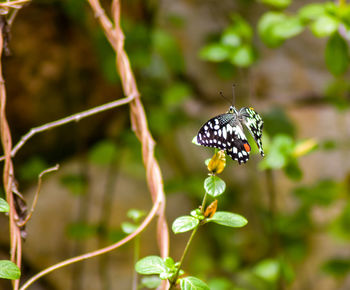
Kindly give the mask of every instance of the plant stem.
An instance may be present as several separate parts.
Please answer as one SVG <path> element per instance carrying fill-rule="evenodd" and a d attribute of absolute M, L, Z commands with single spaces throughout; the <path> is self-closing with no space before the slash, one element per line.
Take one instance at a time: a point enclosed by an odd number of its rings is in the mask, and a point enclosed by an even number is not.
<path fill-rule="evenodd" d="M 137 236 L 134 241 L 134 262 L 133 264 L 134 266 L 139 259 L 140 249 L 140 238 L 141 237 Z M 136 271 L 135 270 L 133 271 L 132 288 L 133 290 L 137 290 L 138 284 L 138 275 Z"/>
<path fill-rule="evenodd" d="M 192 233 L 187 243 L 184 251 L 180 260 L 179 265 L 175 274 L 174 278 L 171 282 L 170 285 L 169 290 L 172 290 L 176 284 L 177 279 L 179 275 L 180 270 L 183 263 L 185 257 L 188 251 L 190 245 L 199 227 L 199 224 L 192 232 Z"/>
<path fill-rule="evenodd" d="M 173 279 L 170 283 L 170 285 L 169 290 L 172 290 L 176 284 L 177 278 L 178 280 L 179 273 L 181 269 L 184 259 L 188 251 L 190 245 L 200 225 L 199 223 L 196 228 L 192 231 L 191 235 L 187 243 L 181 258 L 177 270 Z M 207 196 L 207 192 L 205 192 L 205 194 L 203 198 L 201 208 L 201 212 L 204 213 Z"/>
<path fill-rule="evenodd" d="M 204 213 L 205 211 L 205 202 L 206 204 L 207 195 L 208 195 L 206 191 L 205 194 L 206 195 L 204 195 L 201 207 L 201 212 Z"/>

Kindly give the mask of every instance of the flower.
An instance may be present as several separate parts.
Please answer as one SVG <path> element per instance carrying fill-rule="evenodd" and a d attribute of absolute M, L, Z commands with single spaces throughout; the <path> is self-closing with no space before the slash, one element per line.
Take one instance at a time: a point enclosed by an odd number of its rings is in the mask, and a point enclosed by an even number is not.
<path fill-rule="evenodd" d="M 211 174 L 219 174 L 224 170 L 226 163 L 226 159 L 225 154 L 223 150 L 221 150 L 214 154 L 214 155 L 209 162 L 207 167 Z"/>

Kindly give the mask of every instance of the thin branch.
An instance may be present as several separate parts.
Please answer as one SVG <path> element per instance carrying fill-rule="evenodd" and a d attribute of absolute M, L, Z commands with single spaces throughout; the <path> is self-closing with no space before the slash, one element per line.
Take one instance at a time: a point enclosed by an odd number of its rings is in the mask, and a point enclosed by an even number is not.
<path fill-rule="evenodd" d="M 100 106 L 81 112 L 75 114 L 40 126 L 31 129 L 28 133 L 21 137 L 20 141 L 14 146 L 11 152 L 11 157 L 14 157 L 21 147 L 32 137 L 37 134 L 51 129 L 57 127 L 64 125 L 71 122 L 77 122 L 84 118 L 89 117 L 95 114 L 112 109 L 119 106 L 126 104 L 133 100 L 135 96 L 130 94 L 128 97 L 124 98 L 104 104 Z M 1 156 L 0 161 L 4 160 L 6 156 Z"/>
<path fill-rule="evenodd" d="M 161 194 L 163 201 L 160 207 L 158 215 L 157 235 L 158 239 L 158 243 L 162 257 L 168 257 L 169 239 L 168 229 L 165 217 L 165 196 L 163 188 L 163 181 L 161 172 L 157 161 L 154 156 L 154 141 L 148 127 L 147 120 L 134 77 L 128 57 L 124 49 L 124 35 L 120 25 L 120 0 L 113 0 L 112 5 L 113 24 L 109 18 L 108 18 L 101 5 L 99 0 L 87 0 L 89 3 L 95 15 L 99 21 L 106 36 L 116 53 L 116 61 L 117 69 L 121 78 L 125 96 L 134 93 L 136 98 L 130 104 L 130 116 L 132 124 L 132 128 L 140 141 L 141 141 L 143 162 L 146 169 L 146 174 L 148 186 L 150 190 L 153 201 Z"/>
<path fill-rule="evenodd" d="M 115 249 L 129 241 L 141 232 L 150 222 L 157 213 L 158 217 L 158 243 L 162 257 L 168 257 L 169 240 L 169 236 L 167 224 L 165 218 L 165 196 L 163 188 L 163 180 L 159 165 L 154 155 L 154 143 L 147 124 L 147 120 L 140 97 L 128 57 L 124 49 L 124 35 L 120 26 L 120 4 L 118 0 L 112 1 L 112 13 L 115 27 L 106 15 L 98 0 L 88 0 L 89 3 L 95 15 L 98 19 L 104 31 L 106 36 L 116 53 L 116 66 L 122 81 L 124 93 L 128 97 L 124 103 L 130 102 L 130 116 L 133 130 L 140 141 L 142 146 L 142 152 L 143 162 L 146 169 L 146 178 L 153 202 L 152 210 L 137 230 L 119 242 L 108 247 L 63 261 L 42 271 L 27 281 L 20 289 L 24 290 L 41 277 L 55 270 L 70 264 L 100 255 L 106 253 Z M 21 141 L 17 144 L 19 149 L 30 137 L 37 132 L 33 133 L 27 133 L 29 137 L 24 138 L 24 142 Z M 163 284 L 164 289 L 167 284 Z"/>
<path fill-rule="evenodd" d="M 20 288 L 20 290 L 24 290 L 26 289 L 37 280 L 43 276 L 48 274 L 53 271 L 68 265 L 104 254 L 113 250 L 123 245 L 131 240 L 141 233 L 149 224 L 155 216 L 161 204 L 161 199 L 158 199 L 153 205 L 152 209 L 142 223 L 134 232 L 118 242 L 107 247 L 85 254 L 72 258 L 66 260 L 49 267 L 42 271 L 37 274 L 30 279 L 23 285 Z"/>
<path fill-rule="evenodd" d="M 56 171 L 59 169 L 59 164 L 55 165 L 55 166 L 42 171 L 39 175 L 38 178 L 38 184 L 37 188 L 33 201 L 31 208 L 28 214 L 25 219 L 21 222 L 16 223 L 19 227 L 23 227 L 30 219 L 35 209 L 37 202 L 40 190 L 41 190 L 42 180 L 43 175 L 44 175 L 51 172 Z"/>
<path fill-rule="evenodd" d="M 0 19 L 0 127 L 1 141 L 5 157 L 3 173 L 3 185 L 5 190 L 6 198 L 10 208 L 9 213 L 9 224 L 10 240 L 11 250 L 10 248 L 11 261 L 15 263 L 20 269 L 21 265 L 21 243 L 20 228 L 16 224 L 15 217 L 19 214 L 17 214 L 12 191 L 13 185 L 15 181 L 14 176 L 13 163 L 11 157 L 12 139 L 10 130 L 6 116 L 6 95 L 5 84 L 2 73 L 2 65 L 1 61 L 4 45 L 4 37 L 3 30 L 6 24 L 5 16 L 1 16 Z M 14 290 L 17 290 L 19 285 L 19 279 L 12 281 Z"/>
<path fill-rule="evenodd" d="M 199 225 L 197 225 L 197 227 L 193 230 L 182 255 L 176 272 L 173 279 L 170 284 L 169 290 L 171 290 L 175 287 L 179 274 L 185 258 L 188 251 L 189 247 L 191 244 L 195 235 L 199 228 Z"/>
<path fill-rule="evenodd" d="M 11 8 L 20 9 L 23 5 L 28 3 L 32 1 L 30 0 L 16 0 L 18 1 L 14 1 L 4 2 L 0 3 L 0 8 Z"/>

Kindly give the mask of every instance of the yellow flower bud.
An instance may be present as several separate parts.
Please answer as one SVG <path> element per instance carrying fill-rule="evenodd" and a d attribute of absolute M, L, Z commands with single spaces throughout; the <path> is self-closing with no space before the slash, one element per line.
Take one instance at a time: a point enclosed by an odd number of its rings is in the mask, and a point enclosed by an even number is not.
<path fill-rule="evenodd" d="M 205 218 L 209 218 L 213 217 L 213 216 L 215 213 L 217 209 L 217 205 L 218 201 L 216 200 L 212 202 L 206 209 L 204 214 Z"/>
<path fill-rule="evenodd" d="M 313 150 L 318 146 L 317 142 L 313 139 L 309 139 L 305 140 L 296 145 L 296 146 L 293 151 L 293 156 L 297 158 L 307 154 Z"/>
<path fill-rule="evenodd" d="M 213 174 L 219 174 L 224 170 L 226 163 L 226 159 L 225 154 L 223 150 L 221 150 L 214 154 L 214 155 L 209 162 L 207 167 L 209 171 Z"/>

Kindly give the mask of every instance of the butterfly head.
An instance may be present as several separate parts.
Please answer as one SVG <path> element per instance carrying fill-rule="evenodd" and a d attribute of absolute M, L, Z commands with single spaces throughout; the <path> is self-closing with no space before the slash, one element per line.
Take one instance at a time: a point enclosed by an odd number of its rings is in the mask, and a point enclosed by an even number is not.
<path fill-rule="evenodd" d="M 229 108 L 230 109 L 226 112 L 229 114 L 237 114 L 238 113 L 235 107 L 231 105 Z"/>

